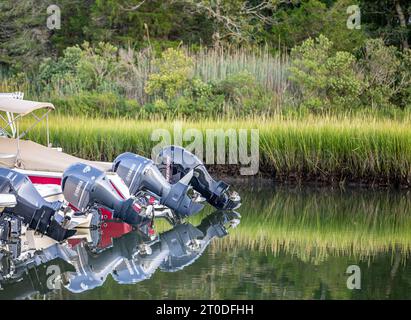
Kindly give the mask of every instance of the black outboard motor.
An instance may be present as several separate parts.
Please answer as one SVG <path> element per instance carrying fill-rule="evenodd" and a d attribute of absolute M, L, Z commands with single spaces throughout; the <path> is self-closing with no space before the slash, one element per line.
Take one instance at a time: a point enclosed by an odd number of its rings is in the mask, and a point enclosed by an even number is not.
<path fill-rule="evenodd" d="M 181 147 L 177 146 L 167 146 L 161 150 L 155 162 L 163 175 L 169 179 L 170 183 L 174 183 L 179 180 L 192 170 L 195 170 L 190 182 L 195 191 L 199 192 L 209 203 L 218 209 L 227 210 L 233 210 L 238 208 L 241 204 L 241 199 L 237 192 L 229 192 L 229 185 L 222 181 L 215 181 L 210 175 L 201 160 L 193 154 Z"/>
<path fill-rule="evenodd" d="M 3 214 L 9 214 L 21 218 L 23 223 L 27 224 L 29 228 L 48 236 L 54 240 L 61 241 L 75 234 L 76 230 L 68 230 L 62 227 L 61 222 L 56 220 L 56 212 L 61 209 L 62 203 L 58 201 L 54 202 L 49 202 L 44 200 L 26 175 L 10 169 L 0 168 L 0 193 L 15 194 L 17 204 L 13 208 L 8 207 L 4 209 Z"/>
<path fill-rule="evenodd" d="M 120 155 L 113 161 L 113 171 L 117 173 L 123 180 L 128 187 L 131 194 L 136 195 L 140 190 L 148 191 L 154 194 L 159 198 L 160 204 L 164 205 L 175 211 L 180 217 L 186 217 L 194 214 L 200 211 L 204 206 L 196 202 L 186 194 L 189 188 L 188 182 L 191 180 L 191 174 L 187 172 L 187 176 L 171 185 L 167 182 L 152 160 L 146 158 L 132 153 L 127 152 Z"/>
<path fill-rule="evenodd" d="M 84 212 L 94 206 L 102 206 L 113 212 L 113 216 L 131 225 L 135 225 L 146 224 L 147 220 L 152 220 L 144 215 L 144 209 L 135 205 L 135 201 L 131 198 L 126 200 L 122 199 L 113 187 L 105 173 L 98 169 L 82 163 L 78 163 L 72 165 L 64 171 L 62 181 L 62 189 L 66 200 L 82 212 Z"/>
<path fill-rule="evenodd" d="M 21 233 L 21 219 L 12 215 L 4 213 L 0 217 L 0 245 L 3 244 L 7 243 L 12 239 L 20 237 Z"/>

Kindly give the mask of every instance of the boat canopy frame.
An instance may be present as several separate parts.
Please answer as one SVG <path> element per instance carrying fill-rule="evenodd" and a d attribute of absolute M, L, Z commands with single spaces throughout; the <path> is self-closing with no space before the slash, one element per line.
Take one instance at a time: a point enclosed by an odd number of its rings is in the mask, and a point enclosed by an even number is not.
<path fill-rule="evenodd" d="M 17 140 L 17 147 L 16 154 L 0 154 L 0 159 L 15 158 L 15 164 L 18 164 L 20 159 L 20 139 L 26 136 L 28 132 L 44 119 L 46 119 L 46 125 L 47 147 L 51 147 L 50 139 L 49 122 L 48 116 L 49 112 L 55 109 L 53 105 L 54 104 L 24 100 L 24 92 L 14 92 L 10 93 L 0 93 L 0 111 L 5 113 L 5 115 L 0 113 L 0 119 L 3 123 L 3 125 L 0 124 L 0 138 L 3 136 Z M 35 119 L 34 123 L 27 128 L 24 132 L 20 133 L 19 121 L 26 115 L 30 115 Z M 39 116 L 34 113 L 35 110 L 39 110 L 44 108 L 44 112 Z"/>
<path fill-rule="evenodd" d="M 21 139 L 27 135 L 27 133 L 43 120 L 46 119 L 46 124 L 47 146 L 50 146 L 50 137 L 48 115 L 53 109 L 54 111 L 54 106 L 50 103 L 42 103 L 31 101 L 23 100 L 24 93 L 20 92 L 15 92 L 11 93 L 0 93 L 0 111 L 5 111 L 6 117 L 0 113 L 0 119 L 4 122 L 3 126 L 0 125 L 0 134 L 2 134 L 18 140 Z M 20 133 L 19 126 L 19 120 L 27 115 L 31 115 L 35 120 L 33 124 L 27 128 L 24 132 Z M 7 101 L 9 104 L 11 100 L 16 100 L 16 105 L 23 104 L 29 104 L 30 108 L 21 108 L 21 110 L 17 110 L 3 107 L 1 101 Z M 39 116 L 32 112 L 39 109 L 45 109 L 45 112 Z M 2 98 L 6 98 L 7 100 L 3 100 Z"/>

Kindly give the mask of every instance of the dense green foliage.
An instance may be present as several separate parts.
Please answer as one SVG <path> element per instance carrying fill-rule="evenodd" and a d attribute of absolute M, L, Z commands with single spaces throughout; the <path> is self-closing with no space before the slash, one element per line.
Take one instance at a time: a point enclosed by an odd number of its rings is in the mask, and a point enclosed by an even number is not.
<path fill-rule="evenodd" d="M 332 41 L 334 50 L 342 50 L 351 52 L 362 45 L 366 39 L 366 34 L 363 29 L 349 29 L 346 25 L 348 15 L 346 12 L 348 6 L 357 4 L 360 5 L 358 1 L 347 0 L 331 1 L 335 3 L 330 7 L 329 1 L 312 0 L 308 1 L 295 2 L 295 5 L 286 5 L 284 10 L 278 10 L 275 15 L 279 23 L 272 26 L 273 39 L 277 38 L 279 42 L 289 48 L 293 47 L 300 44 L 309 37 L 318 37 L 321 33 Z"/>
<path fill-rule="evenodd" d="M 0 91 L 24 91 L 28 98 L 50 100 L 56 104 L 60 112 L 92 115 L 149 118 L 154 116 L 199 118 L 228 116 L 271 115 L 278 113 L 346 111 L 363 107 L 376 109 L 409 108 L 411 101 L 411 55 L 409 47 L 410 27 L 410 6 L 405 0 L 397 0 L 390 3 L 378 0 L 376 5 L 366 1 L 330 0 L 299 0 L 287 2 L 269 1 L 215 1 L 203 0 L 149 1 L 137 0 L 103 1 L 98 0 L 76 1 L 59 0 L 55 3 L 61 8 L 61 29 L 49 30 L 46 25 L 48 3 L 44 1 L 25 1 L 16 3 L 8 0 L 0 3 L 0 20 L 3 27 L 0 31 Z M 348 28 L 349 7 L 356 4 L 361 8 L 361 28 Z"/>
<path fill-rule="evenodd" d="M 319 38 L 305 40 L 301 46 L 297 46 L 292 50 L 291 65 L 290 70 L 291 76 L 291 80 L 295 82 L 301 92 L 302 105 L 314 109 L 322 109 L 337 106 L 348 108 L 358 105 L 358 99 L 361 88 L 361 83 L 354 69 L 355 57 L 348 52 L 343 51 L 331 52 L 332 44 L 326 37 L 321 35 Z"/>

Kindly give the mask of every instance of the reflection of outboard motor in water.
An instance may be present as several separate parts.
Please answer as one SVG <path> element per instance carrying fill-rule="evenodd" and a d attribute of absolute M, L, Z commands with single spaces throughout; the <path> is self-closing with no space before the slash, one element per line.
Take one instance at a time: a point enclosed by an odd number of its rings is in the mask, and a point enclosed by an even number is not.
<path fill-rule="evenodd" d="M 238 193 L 229 191 L 229 185 L 222 181 L 217 181 L 212 178 L 205 167 L 202 161 L 197 157 L 183 148 L 178 146 L 169 146 L 164 148 L 163 148 L 157 157 L 156 162 L 157 165 L 162 174 L 167 178 L 170 183 L 174 183 L 179 180 L 192 170 L 194 170 L 190 183 L 196 191 L 200 193 L 209 203 L 218 209 L 227 210 L 232 210 L 238 208 L 241 204 L 241 199 Z"/>
<path fill-rule="evenodd" d="M 234 211 L 218 211 L 202 219 L 201 224 L 195 227 L 190 224 L 185 224 L 179 225 L 172 229 L 160 235 L 162 245 L 168 248 L 169 253 L 167 257 L 160 267 L 161 271 L 172 272 L 180 270 L 196 261 L 202 254 L 213 238 L 217 237 L 221 238 L 228 235 L 228 229 L 231 227 L 235 228 L 240 222 L 241 215 Z"/>
<path fill-rule="evenodd" d="M 234 227 L 240 222 L 240 215 L 232 210 L 228 212 L 217 212 L 203 219 L 200 225 L 196 227 L 189 223 L 179 224 L 167 231 L 159 235 L 154 239 L 138 229 L 113 240 L 113 246 L 98 253 L 84 244 L 80 244 L 73 249 L 76 253 L 76 257 L 69 262 L 76 267 L 76 272 L 65 273 L 63 277 L 66 283 L 65 287 L 72 292 L 80 292 L 87 291 L 102 285 L 110 274 L 117 283 L 122 284 L 136 283 L 148 279 L 159 267 L 162 271 L 171 272 L 178 271 L 191 264 L 202 254 L 213 238 L 217 237 L 221 238 L 227 235 L 229 227 Z"/>
<path fill-rule="evenodd" d="M 116 273 L 115 268 L 125 261 L 131 261 L 133 253 L 137 250 L 138 244 L 149 239 L 142 239 L 143 235 L 139 231 L 134 231 L 117 238 L 113 238 L 113 246 L 96 254 L 93 249 L 82 243 L 76 246 L 73 250 L 77 256 L 69 261 L 75 268 L 76 272 L 69 272 L 63 275 L 66 288 L 72 292 L 81 292 L 95 288 L 103 285 L 108 275 Z"/>
<path fill-rule="evenodd" d="M 164 205 L 175 211 L 178 215 L 184 217 L 192 215 L 200 211 L 204 205 L 197 203 L 186 194 L 189 188 L 188 183 L 191 178 L 191 173 L 187 173 L 187 176 L 171 185 L 167 182 L 153 162 L 149 159 L 132 153 L 123 153 L 116 158 L 113 163 L 113 171 L 117 173 L 123 180 L 129 189 L 131 194 L 135 195 L 142 190 L 150 192 L 154 194 L 159 198 L 160 204 Z"/>
<path fill-rule="evenodd" d="M 137 225 L 144 224 L 150 219 L 144 215 L 145 213 L 144 209 L 136 204 L 132 198 L 126 200 L 122 199 L 112 185 L 104 172 L 96 168 L 80 163 L 71 166 L 64 171 L 62 181 L 62 189 L 66 200 L 82 212 L 84 212 L 94 206 L 101 206 L 113 212 L 113 216 L 131 225 Z"/>
<path fill-rule="evenodd" d="M 9 214 L 22 219 L 23 223 L 27 224 L 29 228 L 46 235 L 58 241 L 61 241 L 75 234 L 75 230 L 68 230 L 62 227 L 62 221 L 57 221 L 56 218 L 61 216 L 55 214 L 61 208 L 62 203 L 58 201 L 54 202 L 49 202 L 43 199 L 27 176 L 16 171 L 4 168 L 0 168 L 0 193 L 6 193 L 15 195 L 17 203 L 13 208 L 8 207 L 4 209 L 3 214 Z"/>
<path fill-rule="evenodd" d="M 0 251 L 0 287 L 7 290 L 0 290 L 0 300 L 3 296 L 3 291 L 8 298 L 27 297 L 36 292 L 46 293 L 52 290 L 48 286 L 51 274 L 46 272 L 49 265 L 58 265 L 61 275 L 56 278 L 54 284 L 58 285 L 61 281 L 65 288 L 72 292 L 83 292 L 103 285 L 110 274 L 118 284 L 128 284 L 140 282 L 150 278 L 159 267 L 161 271 L 171 272 L 178 271 L 191 264 L 202 254 L 213 238 L 227 236 L 229 227 L 234 227 L 240 222 L 240 215 L 233 211 L 217 212 L 203 219 L 198 227 L 188 223 L 180 224 L 169 230 L 158 235 L 154 235 L 148 230 L 136 229 L 118 238 L 112 238 L 112 246 L 100 249 L 83 241 L 73 246 L 65 242 L 51 245 L 41 249 L 34 249 L 34 245 L 30 246 L 30 251 L 15 255 Z"/>
<path fill-rule="evenodd" d="M 65 261 L 61 257 L 53 256 L 47 249 L 34 254 L 30 259 L 22 261 L 15 260 L 13 256 L 0 254 L 0 300 L 22 299 L 26 299 L 38 293 L 45 294 L 52 291 L 54 289 L 49 285 L 56 285 L 49 281 L 55 272 L 50 273 L 50 270 L 58 270 L 62 273 L 69 271 L 74 271 L 74 267 Z M 61 245 L 56 243 L 56 248 Z M 52 265 L 52 269 L 48 268 Z"/>

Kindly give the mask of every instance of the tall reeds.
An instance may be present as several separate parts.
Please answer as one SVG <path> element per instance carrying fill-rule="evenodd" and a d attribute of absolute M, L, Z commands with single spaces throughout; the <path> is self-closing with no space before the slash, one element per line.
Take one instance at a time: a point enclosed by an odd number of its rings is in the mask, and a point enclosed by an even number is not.
<path fill-rule="evenodd" d="M 260 118 L 244 120 L 205 120 L 196 122 L 184 121 L 179 122 L 184 130 L 190 128 L 199 129 L 204 135 L 207 129 L 247 129 L 259 129 L 259 146 L 260 168 L 278 177 L 291 176 L 302 180 L 312 177 L 339 181 L 348 180 L 364 180 L 368 183 L 379 182 L 392 184 L 399 183 L 409 184 L 411 180 L 411 126 L 408 120 L 401 120 L 378 119 L 370 117 L 358 118 L 327 116 L 321 116 L 298 119 L 289 119 L 282 117 L 267 119 Z M 119 119 L 98 119 L 62 116 L 50 118 L 51 138 L 54 145 L 61 147 L 67 152 L 83 158 L 106 161 L 111 161 L 119 154 L 126 151 L 135 152 L 149 157 L 152 149 L 158 142 L 151 140 L 151 133 L 158 128 L 167 129 L 173 136 L 174 126 L 173 122 L 160 120 L 146 121 Z M 45 144 L 44 126 L 39 125 L 29 134 L 28 138 Z"/>
<path fill-rule="evenodd" d="M 222 48 L 203 49 L 195 53 L 189 53 L 195 62 L 194 68 L 196 76 L 206 82 L 214 82 L 224 80 L 227 76 L 243 72 L 246 72 L 252 75 L 258 83 L 268 90 L 280 94 L 284 93 L 289 84 L 287 77 L 287 70 L 289 63 L 289 59 L 287 54 L 272 54 L 267 47 L 256 50 L 249 50 L 241 48 L 228 49 Z"/>
<path fill-rule="evenodd" d="M 267 47 L 253 50 L 244 48 L 214 49 L 201 48 L 193 51 L 189 48 L 183 48 L 189 58 L 194 61 L 193 76 L 207 82 L 217 82 L 225 79 L 231 75 L 247 72 L 264 88 L 275 95 L 277 100 L 281 102 L 282 96 L 289 85 L 287 78 L 288 54 L 272 54 Z M 128 99 L 135 99 L 141 106 L 154 100 L 149 96 L 144 89 L 150 74 L 157 70 L 154 63 L 156 57 L 152 50 L 148 48 L 137 51 L 130 48 L 118 50 L 118 66 L 122 71 L 113 80 L 120 88 L 121 94 Z M 38 100 L 49 99 L 54 96 L 59 97 L 69 94 L 73 95 L 82 91 L 78 88 L 78 84 L 75 80 L 72 84 L 65 79 L 52 83 L 45 88 L 41 89 L 35 78 L 31 80 L 22 78 L 11 77 L 7 74 L 2 74 L 0 69 L 0 92 L 15 91 L 19 90 L 25 92 L 27 98 Z"/>

